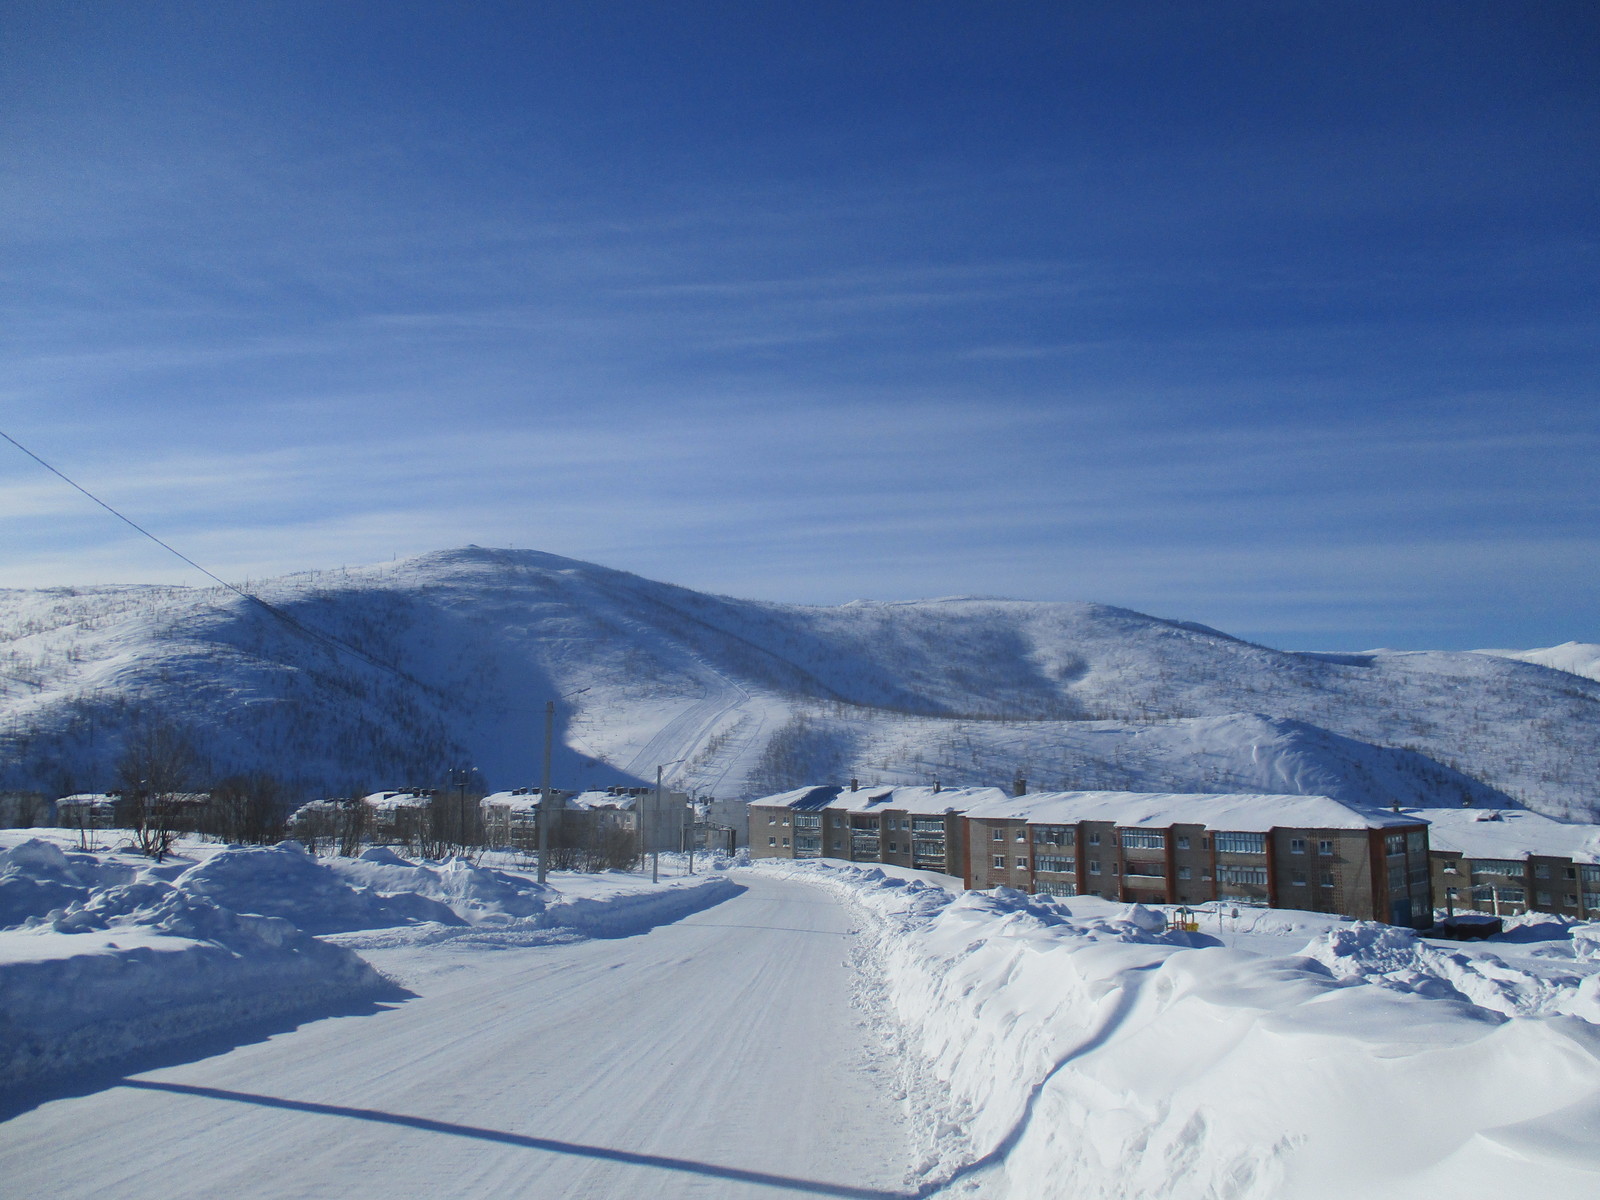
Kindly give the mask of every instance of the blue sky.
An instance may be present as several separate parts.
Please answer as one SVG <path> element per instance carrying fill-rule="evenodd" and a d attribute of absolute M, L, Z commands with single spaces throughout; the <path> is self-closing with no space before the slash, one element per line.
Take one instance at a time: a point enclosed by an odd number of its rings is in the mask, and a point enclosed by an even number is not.
<path fill-rule="evenodd" d="M 811 602 L 971 593 L 1113 602 L 1297 648 L 1528 646 L 1600 638 L 1599 238 L 1600 10 L 1590 3 L 606 4 L 18 3 L 0 8 L 0 263 L 0 427 L 219 573 L 238 579 L 470 544 L 530 546 L 726 594 Z M 197 578 L 14 451 L 0 444 L 0 586 Z"/>

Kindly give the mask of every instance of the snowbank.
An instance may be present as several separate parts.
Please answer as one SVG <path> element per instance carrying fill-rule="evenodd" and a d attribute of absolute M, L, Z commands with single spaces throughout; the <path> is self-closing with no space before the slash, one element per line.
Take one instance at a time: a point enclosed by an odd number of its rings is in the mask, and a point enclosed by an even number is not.
<path fill-rule="evenodd" d="M 832 885 L 868 911 L 877 1005 L 886 1015 L 924 1143 L 923 1175 L 959 1194 L 1051 1200 L 1231 1197 L 1240 1200 L 1310 1200 L 1503 1190 L 1575 1199 L 1600 1194 L 1600 1028 L 1570 1016 L 1522 1016 L 1517 1008 L 1557 1012 L 1598 977 L 1556 984 L 1470 964 L 1386 927 L 1354 925 L 1321 932 L 1303 954 L 1264 956 L 1225 947 L 1209 936 L 1164 932 L 1148 913 L 1093 899 L 1055 900 L 1006 891 L 960 895 L 862 868 L 763 863 Z"/>
<path fill-rule="evenodd" d="M 0 1082 L 8 1084 L 108 1061 L 220 1029 L 370 996 L 389 985 L 379 974 L 351 951 L 325 944 L 280 918 L 239 914 L 155 877 L 86 890 L 42 919 L 38 914 L 0 937 Z M 1 855 L 7 872 L 31 871 L 36 882 L 78 893 L 78 872 L 53 846 L 29 842 Z"/>
<path fill-rule="evenodd" d="M 376 930 L 413 942 L 446 941 L 465 933 L 511 946 L 579 936 L 616 936 L 641 931 L 724 899 L 738 887 L 722 872 L 649 886 L 637 877 L 583 881 L 572 896 L 517 876 L 454 859 L 439 863 L 412 863 L 385 849 L 369 850 L 358 859 L 315 859 L 296 843 L 222 849 L 193 864 L 176 859 L 156 867 L 120 856 L 68 852 L 36 838 L 0 851 L 0 1084 L 57 1074 L 270 1017 L 325 1011 L 393 987 L 352 948 L 385 943 Z M 339 935 L 337 945 L 315 935 Z"/>

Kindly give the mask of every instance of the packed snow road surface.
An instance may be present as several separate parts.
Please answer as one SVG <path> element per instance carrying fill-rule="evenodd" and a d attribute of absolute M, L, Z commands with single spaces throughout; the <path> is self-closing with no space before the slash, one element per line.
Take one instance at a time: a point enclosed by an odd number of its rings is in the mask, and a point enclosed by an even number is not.
<path fill-rule="evenodd" d="M 0 1172 L 7 1194 L 28 1197 L 230 1198 L 670 1197 L 905 1196 L 908 1144 L 887 1065 L 876 1061 L 851 999 L 852 914 L 837 898 L 811 884 L 741 871 L 736 897 L 640 936 L 517 949 L 440 945 L 362 951 L 417 996 L 369 1015 L 329 1018 L 198 1061 L 137 1074 L 90 1094 L 44 1102 L 0 1125 Z"/>

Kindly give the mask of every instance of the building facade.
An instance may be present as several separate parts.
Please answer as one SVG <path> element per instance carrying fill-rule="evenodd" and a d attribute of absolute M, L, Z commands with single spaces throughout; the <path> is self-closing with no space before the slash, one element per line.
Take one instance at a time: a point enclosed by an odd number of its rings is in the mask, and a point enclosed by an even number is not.
<path fill-rule="evenodd" d="M 829 858 L 853 862 L 882 863 L 964 877 L 966 866 L 966 825 L 962 815 L 974 805 L 1003 798 L 1004 792 L 996 788 L 879 787 L 856 788 L 811 787 L 759 800 L 749 805 L 750 857 Z"/>
<path fill-rule="evenodd" d="M 967 812 L 969 856 L 966 886 L 977 889 L 1005 886 L 1032 893 L 1097 896 L 1108 900 L 1173 905 L 1212 903 L 1319 911 L 1422 928 L 1432 924 L 1427 823 L 1404 814 L 1366 812 L 1321 796 L 1080 792 L 1032 794 L 975 807 Z"/>
<path fill-rule="evenodd" d="M 889 864 L 958 876 L 968 888 L 1010 887 L 1031 893 L 1096 896 L 1111 900 L 1180 906 L 1214 902 L 1318 911 L 1423 928 L 1432 923 L 1428 824 L 1412 814 L 1361 811 L 1327 797 L 1288 795 L 1188 795 L 1102 792 L 1007 794 L 1000 789 L 864 788 L 814 787 L 754 801 L 750 807 L 752 857 L 821 858 Z"/>
<path fill-rule="evenodd" d="M 1472 911 L 1497 915 L 1543 912 L 1585 920 L 1600 917 L 1600 826 L 1560 822 L 1527 810 L 1449 809 L 1407 809 L 1405 813 L 1429 821 L 1432 880 L 1436 903 L 1451 911 Z"/>

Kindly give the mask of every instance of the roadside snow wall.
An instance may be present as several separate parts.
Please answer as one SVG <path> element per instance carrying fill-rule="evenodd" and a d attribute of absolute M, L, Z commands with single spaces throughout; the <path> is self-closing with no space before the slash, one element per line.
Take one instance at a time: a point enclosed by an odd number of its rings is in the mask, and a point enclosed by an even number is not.
<path fill-rule="evenodd" d="M 1474 1004 L 1365 980 L 1350 965 L 1363 954 L 1357 935 L 1321 950 L 1345 965 L 1342 979 L 1310 954 L 1272 958 L 1221 948 L 1211 938 L 1160 931 L 1153 914 L 1096 900 L 1052 900 L 1006 891 L 960 895 L 865 868 L 773 867 L 837 887 L 866 910 L 874 1007 L 884 1014 L 922 1138 L 924 1193 L 1035 1200 L 1321 1200 L 1451 1194 L 1536 1194 L 1551 1200 L 1600 1196 L 1600 1028 L 1573 1016 L 1511 1017 Z M 1372 950 L 1393 960 L 1396 946 L 1373 938 Z"/>
<path fill-rule="evenodd" d="M 0 945 L 0 1086 L 86 1067 L 270 1017 L 319 1010 L 373 995 L 392 986 L 352 951 L 321 942 L 280 917 L 243 916 L 157 880 L 113 886 L 47 920 L 8 934 Z"/>

